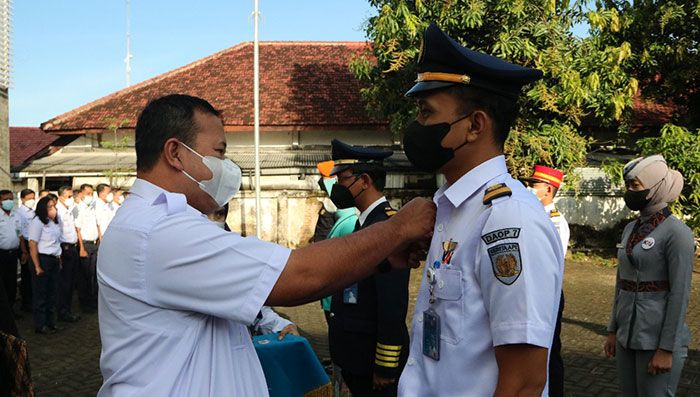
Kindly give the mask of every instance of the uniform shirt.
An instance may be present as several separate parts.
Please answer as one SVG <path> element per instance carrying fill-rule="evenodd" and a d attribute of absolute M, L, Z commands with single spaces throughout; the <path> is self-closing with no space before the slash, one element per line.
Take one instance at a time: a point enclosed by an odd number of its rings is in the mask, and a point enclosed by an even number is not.
<path fill-rule="evenodd" d="M 37 249 L 39 254 L 58 256 L 61 254 L 60 240 L 61 234 L 61 225 L 51 220 L 45 225 L 37 216 L 31 222 L 29 228 L 29 240 L 37 242 Z"/>
<path fill-rule="evenodd" d="M 25 240 L 29 240 L 29 226 L 31 222 L 35 215 L 34 210 L 30 208 L 25 205 L 21 205 L 18 210 L 17 209 L 20 222 L 20 231 L 21 235 Z"/>
<path fill-rule="evenodd" d="M 558 232 L 563 250 L 564 257 L 566 255 L 570 238 L 570 231 L 568 223 L 563 215 L 555 208 L 554 203 L 550 203 L 544 207 L 546 212 L 550 217 L 550 219 L 554 225 Z"/>
<path fill-rule="evenodd" d="M 8 215 L 4 210 L 0 210 L 0 250 L 15 250 L 19 248 L 20 220 L 17 212 L 13 211 Z"/>
<path fill-rule="evenodd" d="M 97 224 L 99 227 L 102 235 L 104 235 L 114 215 L 114 212 L 110 204 L 105 202 L 98 198 L 95 202 L 94 206 Z"/>
<path fill-rule="evenodd" d="M 258 322 L 254 323 L 256 328 L 261 334 L 265 334 L 276 333 L 281 331 L 289 325 L 293 324 L 292 322 L 282 317 L 274 311 L 271 307 L 263 306 L 261 310 L 262 317 Z"/>
<path fill-rule="evenodd" d="M 73 215 L 73 208 L 67 208 L 64 204 L 59 201 L 56 206 L 61 224 L 62 228 L 62 232 L 60 241 L 63 243 L 74 244 L 77 242 L 77 233 L 75 227 L 75 219 Z"/>
<path fill-rule="evenodd" d="M 98 240 L 99 236 L 97 225 L 97 218 L 94 205 L 89 205 L 83 204 L 78 211 L 78 217 L 75 222 L 75 226 L 80 230 L 81 236 L 83 241 L 94 241 Z"/>
<path fill-rule="evenodd" d="M 112 218 L 114 215 L 121 206 L 122 205 L 116 202 L 111 202 L 110 204 L 109 202 L 109 207 L 112 213 Z"/>
<path fill-rule="evenodd" d="M 358 220 L 360 224 L 360 226 L 364 226 L 365 223 L 370 213 L 378 206 L 383 203 L 387 201 L 386 197 L 383 196 L 374 202 L 366 209 L 360 214 Z"/>
<path fill-rule="evenodd" d="M 498 156 L 479 165 L 450 186 L 444 186 L 433 196 L 437 207 L 436 222 L 426 267 L 439 263 L 434 290 L 436 302 L 430 305 L 428 283 L 424 272 L 413 318 L 409 359 L 400 379 L 398 395 L 427 397 L 492 396 L 497 385 L 498 371 L 494 347 L 511 344 L 527 344 L 547 348 L 551 347 L 560 297 L 563 262 L 559 239 L 553 224 L 542 210 L 542 205 L 523 185 L 508 174 L 504 157 Z M 430 306 L 440 318 L 440 360 L 436 361 L 423 354 L 423 314 Z M 501 182 L 510 188 L 512 195 L 496 198 L 489 205 L 483 202 L 486 189 Z"/>
<path fill-rule="evenodd" d="M 669 351 L 673 351 L 689 345 L 690 333 L 685 320 L 691 288 L 695 245 L 692 230 L 676 217 L 670 215 L 633 248 L 629 257 L 625 248 L 632 233 L 636 221 L 628 224 L 623 231 L 622 243 L 618 245 L 618 265 L 613 309 L 608 327 L 608 332 L 616 332 L 617 340 L 624 348 L 642 350 L 655 350 L 659 348 Z M 636 283 L 667 282 L 669 291 L 628 291 L 620 288 L 620 280 L 628 280 Z"/>
<path fill-rule="evenodd" d="M 97 396 L 268 396 L 266 382 L 246 325 L 253 323 L 287 262 L 291 250 L 276 245 L 222 230 L 198 211 L 188 205 L 184 195 L 169 192 L 138 178 L 131 189 L 132 194 L 115 216 L 100 246 L 97 263 L 99 322 L 102 345 L 100 364 L 104 382 Z"/>

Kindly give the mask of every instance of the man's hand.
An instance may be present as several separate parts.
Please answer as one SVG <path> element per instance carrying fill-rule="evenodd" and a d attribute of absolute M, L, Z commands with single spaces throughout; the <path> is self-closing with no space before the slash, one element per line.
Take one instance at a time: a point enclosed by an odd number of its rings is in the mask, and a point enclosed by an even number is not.
<path fill-rule="evenodd" d="M 393 268 L 398 269 L 413 268 L 417 268 L 420 266 L 420 262 L 425 260 L 427 255 L 427 250 L 431 241 L 427 239 L 422 241 L 418 241 L 411 244 L 405 249 L 395 252 L 387 258 Z"/>
<path fill-rule="evenodd" d="M 87 258 L 88 256 L 88 254 L 84 247 L 81 247 L 80 249 L 79 256 L 82 258 Z"/>
<path fill-rule="evenodd" d="M 300 336 L 297 326 L 294 324 L 290 324 L 285 327 L 279 332 L 278 340 L 283 340 L 283 339 L 287 334 L 291 334 L 296 336 Z"/>
<path fill-rule="evenodd" d="M 37 277 L 43 276 L 44 272 L 40 265 L 36 265 L 35 268 L 35 270 Z"/>
<path fill-rule="evenodd" d="M 435 223 L 436 207 L 432 201 L 424 198 L 415 198 L 402 207 L 389 221 L 394 222 L 400 227 L 399 232 L 399 237 L 407 243 L 423 240 L 430 238 Z M 389 238 L 393 236 L 386 236 Z"/>
<path fill-rule="evenodd" d="M 385 378 L 377 375 L 377 374 L 373 374 L 373 390 L 381 390 L 393 384 L 396 380 L 393 378 Z"/>
<path fill-rule="evenodd" d="M 616 353 L 616 333 L 614 332 L 609 332 L 606 341 L 604 345 L 604 349 L 606 356 L 606 357 L 610 358 L 615 357 Z"/>
<path fill-rule="evenodd" d="M 22 252 L 21 255 L 20 260 L 20 264 L 26 264 L 29 258 L 29 254 L 26 252 Z"/>
<path fill-rule="evenodd" d="M 658 349 L 650 361 L 648 365 L 648 374 L 655 375 L 671 371 L 672 365 L 672 352 L 667 351 L 662 349 Z"/>

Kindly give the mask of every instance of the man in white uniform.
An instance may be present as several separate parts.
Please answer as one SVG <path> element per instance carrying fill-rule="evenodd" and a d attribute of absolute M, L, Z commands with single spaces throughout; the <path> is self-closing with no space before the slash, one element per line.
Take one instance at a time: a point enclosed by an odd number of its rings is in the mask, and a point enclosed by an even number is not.
<path fill-rule="evenodd" d="M 437 207 L 436 225 L 413 317 L 409 358 L 399 382 L 399 396 L 440 397 L 546 395 L 548 350 L 551 346 L 560 292 L 563 261 L 556 231 L 534 196 L 508 174 L 502 146 L 517 115 L 517 98 L 523 85 L 541 78 L 541 72 L 507 63 L 497 58 L 464 48 L 432 23 L 425 32 L 422 52 L 419 58 L 417 83 L 406 95 L 417 99 L 419 110 L 417 120 L 407 128 L 404 138 L 404 151 L 416 169 L 443 173 L 448 183 L 433 196 Z"/>
<path fill-rule="evenodd" d="M 80 316 L 73 314 L 72 309 L 73 293 L 77 279 L 80 261 L 79 255 L 77 231 L 75 227 L 73 189 L 69 186 L 63 186 L 58 189 L 58 202 L 56 206 L 62 231 L 60 240 L 61 244 L 61 266 L 59 272 L 59 282 L 57 306 L 58 320 L 66 322 L 75 322 L 79 320 Z"/>
<path fill-rule="evenodd" d="M 17 267 L 20 249 L 19 248 L 20 222 L 17 211 L 13 211 L 15 203 L 14 200 L 14 195 L 11 191 L 2 189 L 0 193 L 0 281 L 3 285 L 12 313 L 15 317 L 21 318 L 20 314 L 14 312 L 14 305 L 17 293 Z"/>
<path fill-rule="evenodd" d="M 101 183 L 96 186 L 95 190 L 97 194 L 97 198 L 94 205 L 97 222 L 100 232 L 100 238 L 104 235 L 113 217 L 114 213 L 112 207 L 113 195 L 111 192 L 111 188 L 108 184 Z"/>
<path fill-rule="evenodd" d="M 98 245 L 100 241 L 101 235 L 96 213 L 92 185 L 84 184 L 80 187 L 84 198 L 78 206 L 78 215 L 75 222 L 78 240 L 79 259 L 80 263 L 78 273 L 77 287 L 82 313 L 91 313 L 95 311 L 97 306 L 97 287 L 96 269 L 98 250 Z"/>
<path fill-rule="evenodd" d="M 19 289 L 22 302 L 21 306 L 23 311 L 32 312 L 32 283 L 30 269 L 33 265 L 29 257 L 29 225 L 31 221 L 35 216 L 34 209 L 36 205 L 35 192 L 30 189 L 25 189 L 20 192 L 20 198 L 21 204 L 17 210 L 19 218 L 20 228 L 20 285 Z"/>
<path fill-rule="evenodd" d="M 254 320 L 264 305 L 298 305 L 319 299 L 377 271 L 376 264 L 389 255 L 395 268 L 418 267 L 416 251 L 408 248 L 414 243 L 426 240 L 434 224 L 434 205 L 425 199 L 415 199 L 388 221 L 379 223 L 361 232 L 294 250 L 222 230 L 203 216 L 221 207 L 237 193 L 241 180 L 240 168 L 225 158 L 226 141 L 220 113 L 202 98 L 173 94 L 151 101 L 139 116 L 136 127 L 137 179 L 130 190 L 131 194 L 112 221 L 100 247 L 98 262 L 100 335 L 102 343 L 101 368 L 104 380 L 98 396 L 267 396 L 267 386 L 247 328 Z"/>
<path fill-rule="evenodd" d="M 545 211 L 558 231 L 563 251 L 563 256 L 566 256 L 569 241 L 570 233 L 568 224 L 564 216 L 554 207 L 554 198 L 563 181 L 564 173 L 554 168 L 539 165 L 535 165 L 532 176 L 524 181 L 528 184 L 528 189 L 532 192 L 544 206 Z M 561 323 L 564 307 L 564 295 L 562 290 L 559 306 L 555 331 L 550 355 L 549 368 L 549 397 L 563 397 L 564 393 L 564 369 L 563 360 L 561 356 Z"/>

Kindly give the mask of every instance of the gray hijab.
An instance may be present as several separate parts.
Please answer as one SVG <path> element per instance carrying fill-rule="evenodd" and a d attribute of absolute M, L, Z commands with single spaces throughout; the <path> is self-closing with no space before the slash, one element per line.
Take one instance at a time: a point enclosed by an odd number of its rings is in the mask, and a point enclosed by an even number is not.
<path fill-rule="evenodd" d="M 637 178 L 646 189 L 651 189 L 646 198 L 651 200 L 641 212 L 642 217 L 651 215 L 666 207 L 668 203 L 675 201 L 679 196 L 684 185 L 683 176 L 677 171 L 669 168 L 665 160 L 662 155 L 652 155 L 652 156 L 636 158 L 625 165 L 623 172 L 623 178 L 627 181 Z"/>

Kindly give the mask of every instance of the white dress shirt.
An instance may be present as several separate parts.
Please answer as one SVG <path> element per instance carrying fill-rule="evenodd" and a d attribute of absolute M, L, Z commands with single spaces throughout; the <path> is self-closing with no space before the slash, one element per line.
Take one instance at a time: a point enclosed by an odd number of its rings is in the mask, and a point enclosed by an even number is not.
<path fill-rule="evenodd" d="M 494 347 L 511 344 L 528 344 L 547 348 L 551 347 L 561 290 L 563 263 L 558 235 L 540 203 L 523 185 L 508 174 L 504 157 L 498 156 L 473 169 L 450 186 L 444 186 L 433 196 L 437 209 L 435 229 L 413 317 L 409 358 L 399 381 L 399 396 L 434 397 L 493 396 L 499 373 Z M 440 357 L 437 361 L 423 354 L 424 323 L 422 314 L 430 308 L 439 316 L 441 331 L 439 335 Z M 487 188 L 503 182 L 511 191 L 511 195 L 494 199 L 489 205 L 483 202 Z M 429 301 L 429 286 L 426 274 L 429 268 L 435 269 L 434 304 Z"/>
<path fill-rule="evenodd" d="M 29 241 L 33 241 L 37 242 L 37 250 L 39 254 L 56 256 L 60 256 L 61 252 L 60 242 L 61 232 L 61 226 L 52 220 L 49 220 L 47 224 L 45 224 L 36 216 L 31 222 L 29 228 Z"/>
<path fill-rule="evenodd" d="M 266 334 L 275 333 L 279 332 L 289 325 L 294 323 L 282 317 L 271 308 L 267 306 L 263 306 L 261 310 L 262 317 L 255 325 L 259 330 L 261 334 Z"/>
<path fill-rule="evenodd" d="M 544 207 L 546 212 L 550 217 L 550 219 L 555 226 L 559 234 L 564 256 L 566 256 L 567 251 L 570 238 L 570 231 L 568 223 L 562 213 L 555 209 L 554 203 L 550 203 Z"/>
<path fill-rule="evenodd" d="M 372 211 L 378 206 L 382 203 L 387 201 L 386 197 L 384 196 L 383 196 L 374 202 L 365 210 L 360 214 L 358 219 L 360 224 L 360 226 L 364 226 L 364 224 L 367 218 Z"/>
<path fill-rule="evenodd" d="M 5 211 L 0 209 L 0 250 L 15 250 L 19 248 L 20 219 L 17 212 L 13 211 L 8 215 Z"/>
<path fill-rule="evenodd" d="M 75 219 L 73 213 L 73 208 L 68 208 L 59 200 L 56 206 L 61 225 L 62 226 L 61 243 L 73 244 L 77 243 L 77 235 L 75 223 Z"/>
<path fill-rule="evenodd" d="M 29 226 L 31 222 L 35 215 L 34 210 L 30 208 L 25 205 L 20 205 L 18 211 L 17 209 L 20 222 L 20 231 L 21 235 L 25 240 L 29 240 Z"/>
<path fill-rule="evenodd" d="M 103 201 L 99 198 L 96 198 L 94 206 L 97 223 L 101 231 L 102 235 L 104 235 L 114 215 L 114 212 L 110 204 Z"/>
<path fill-rule="evenodd" d="M 198 211 L 188 205 L 184 195 L 168 192 L 142 179 L 137 179 L 131 190 L 132 194 L 115 216 L 100 246 L 97 267 L 99 290 L 99 322 L 102 345 L 100 364 L 104 382 L 97 396 L 268 396 L 266 381 L 247 328 L 255 320 L 285 265 L 291 251 L 284 247 L 222 230 Z"/>
<path fill-rule="evenodd" d="M 78 211 L 78 217 L 75 222 L 75 226 L 80 230 L 81 236 L 83 241 L 94 241 L 98 240 L 99 236 L 96 213 L 94 205 L 89 205 L 83 204 Z"/>

